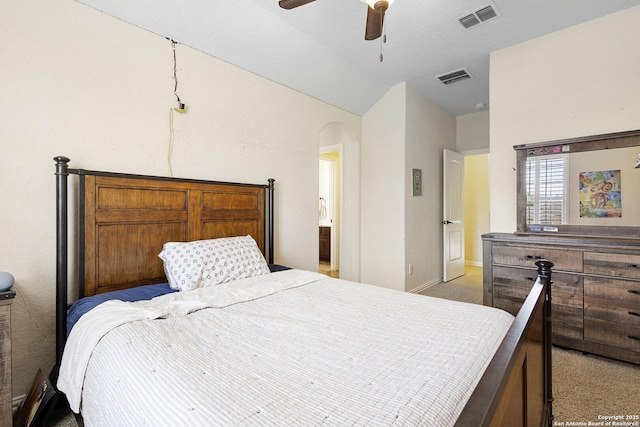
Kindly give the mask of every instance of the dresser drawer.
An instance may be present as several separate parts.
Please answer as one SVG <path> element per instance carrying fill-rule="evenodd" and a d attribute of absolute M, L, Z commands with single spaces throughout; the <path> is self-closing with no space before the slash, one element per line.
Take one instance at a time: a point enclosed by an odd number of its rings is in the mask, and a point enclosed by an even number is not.
<path fill-rule="evenodd" d="M 585 317 L 584 322 L 584 340 L 637 352 L 637 357 L 630 361 L 636 363 L 640 363 L 640 326 L 603 321 L 604 320 Z"/>
<path fill-rule="evenodd" d="M 640 282 L 630 281 L 628 280 L 584 277 L 584 340 L 639 352 L 635 363 L 640 363 Z"/>
<path fill-rule="evenodd" d="M 583 339 L 583 293 L 582 276 L 576 274 L 558 273 L 552 273 L 552 300 L 553 334 L 578 339 Z M 518 267 L 512 267 L 494 266 L 493 271 L 494 306 L 516 315 L 530 290 L 537 276 L 537 270 Z"/>
<path fill-rule="evenodd" d="M 504 310 L 515 316 L 519 311 L 534 283 L 537 272 L 534 270 L 524 268 L 493 266 L 493 306 Z"/>
<path fill-rule="evenodd" d="M 583 264 L 581 251 L 564 250 L 539 247 L 524 247 L 504 245 L 494 246 L 492 251 L 493 259 L 493 264 L 520 266 L 523 267 L 537 268 L 535 263 L 541 259 L 547 259 L 554 263 L 553 270 L 582 272 Z"/>
<path fill-rule="evenodd" d="M 584 273 L 635 279 L 640 279 L 640 255 L 613 254 L 603 253 L 592 253 L 586 252 L 584 255 Z"/>
<path fill-rule="evenodd" d="M 584 291 L 585 297 L 590 297 L 605 300 L 611 301 L 604 304 L 610 305 L 619 302 L 627 302 L 640 304 L 640 282 L 617 279 L 584 277 Z"/>
<path fill-rule="evenodd" d="M 553 334 L 583 340 L 583 277 L 576 274 L 556 273 L 552 273 L 552 283 L 551 287 L 552 299 L 552 328 Z"/>
<path fill-rule="evenodd" d="M 585 318 L 599 319 L 605 321 L 626 324 L 640 327 L 640 303 L 622 302 L 616 302 L 584 296 L 584 314 Z"/>
<path fill-rule="evenodd" d="M 627 324 L 640 327 L 640 282 L 616 279 L 609 279 L 585 277 L 584 282 L 584 301 L 585 317 L 611 322 Z"/>

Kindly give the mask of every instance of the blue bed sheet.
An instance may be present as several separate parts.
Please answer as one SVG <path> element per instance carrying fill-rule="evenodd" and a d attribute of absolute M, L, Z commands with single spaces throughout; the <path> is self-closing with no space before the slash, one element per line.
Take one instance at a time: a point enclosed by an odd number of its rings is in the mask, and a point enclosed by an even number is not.
<path fill-rule="evenodd" d="M 80 299 L 73 304 L 68 311 L 66 327 L 68 335 L 77 321 L 87 312 L 98 305 L 109 300 L 119 300 L 127 302 L 131 302 L 145 300 L 149 300 L 159 296 L 179 291 L 176 289 L 171 289 L 166 282 L 161 284 L 147 285 L 124 290 L 108 292 Z M 269 268 L 271 272 L 280 271 L 290 269 L 287 267 L 270 263 Z"/>
<path fill-rule="evenodd" d="M 67 315 L 67 336 L 80 317 L 93 308 L 100 304 L 109 300 L 119 300 L 127 302 L 131 302 L 143 300 L 149 300 L 162 295 L 179 291 L 176 289 L 171 289 L 167 283 L 141 286 L 129 289 L 103 293 L 77 300 L 70 308 Z"/>

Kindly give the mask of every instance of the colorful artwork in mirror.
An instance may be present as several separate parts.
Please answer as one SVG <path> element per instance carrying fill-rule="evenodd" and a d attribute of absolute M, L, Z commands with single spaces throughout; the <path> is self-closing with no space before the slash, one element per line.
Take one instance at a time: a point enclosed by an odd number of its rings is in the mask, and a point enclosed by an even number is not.
<path fill-rule="evenodd" d="M 620 170 L 603 171 L 581 172 L 579 179 L 580 203 L 580 217 L 595 218 L 609 218 L 622 216 L 621 197 L 621 175 Z"/>

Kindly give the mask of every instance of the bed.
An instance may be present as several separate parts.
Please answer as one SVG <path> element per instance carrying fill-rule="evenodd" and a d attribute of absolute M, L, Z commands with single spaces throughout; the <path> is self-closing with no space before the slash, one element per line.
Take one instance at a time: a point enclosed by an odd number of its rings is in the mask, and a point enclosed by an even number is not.
<path fill-rule="evenodd" d="M 80 412 L 86 425 L 381 425 L 532 426 L 552 424 L 550 316 L 551 262 L 539 261 L 539 275 L 517 317 L 493 308 L 437 299 L 338 279 L 274 264 L 274 179 L 259 185 L 157 177 L 73 169 L 68 158 L 59 155 L 56 160 L 57 223 L 56 366 L 52 374 L 74 412 Z M 246 248 L 253 257 L 249 262 L 232 260 L 223 272 L 191 274 L 184 253 L 207 254 L 208 247 L 220 247 Z M 93 307 L 79 316 L 68 304 L 68 235 L 77 236 L 79 302 L 92 301 Z M 68 230 L 70 175 L 77 175 L 78 225 Z M 127 299 L 142 289 L 147 294 Z"/>

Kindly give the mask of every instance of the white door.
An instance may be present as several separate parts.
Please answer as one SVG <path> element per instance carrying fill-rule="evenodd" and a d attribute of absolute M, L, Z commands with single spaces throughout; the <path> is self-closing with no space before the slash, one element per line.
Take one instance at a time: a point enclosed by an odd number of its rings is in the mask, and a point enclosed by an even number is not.
<path fill-rule="evenodd" d="M 445 149 L 443 157 L 443 223 L 444 252 L 443 256 L 444 262 L 444 281 L 446 282 L 463 275 L 465 262 L 464 253 L 464 226 L 463 201 L 464 158 L 461 154 Z"/>

